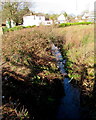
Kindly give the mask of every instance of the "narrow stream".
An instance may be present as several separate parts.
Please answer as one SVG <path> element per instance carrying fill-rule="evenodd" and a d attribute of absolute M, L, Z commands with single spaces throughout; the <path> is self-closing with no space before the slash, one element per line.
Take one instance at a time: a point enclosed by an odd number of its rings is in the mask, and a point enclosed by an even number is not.
<path fill-rule="evenodd" d="M 70 79 L 66 77 L 64 77 L 63 84 L 64 88 L 65 96 L 64 96 L 61 98 L 57 113 L 56 119 L 59 120 L 80 120 L 81 116 L 80 118 L 80 92 L 78 88 L 72 86 L 71 82 L 70 84 Z M 55 57 L 57 62 L 57 65 L 60 70 L 61 74 L 63 74 L 65 76 L 67 74 L 64 68 L 65 60 L 63 60 L 62 56 L 58 48 L 53 44 L 52 47 L 52 53 Z"/>

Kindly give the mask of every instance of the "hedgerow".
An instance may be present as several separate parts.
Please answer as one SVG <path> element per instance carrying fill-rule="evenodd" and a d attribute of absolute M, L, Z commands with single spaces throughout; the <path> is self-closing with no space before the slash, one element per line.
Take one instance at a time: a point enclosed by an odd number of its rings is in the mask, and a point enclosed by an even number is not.
<path fill-rule="evenodd" d="M 15 31 L 20 30 L 24 28 L 31 28 L 35 26 L 36 25 L 32 26 L 17 26 L 10 28 L 4 27 L 3 29 L 3 33 L 11 31 Z"/>
<path fill-rule="evenodd" d="M 62 23 L 58 26 L 61 27 L 63 27 L 75 25 L 88 25 L 93 23 L 91 22 L 77 22 L 75 23 Z"/>

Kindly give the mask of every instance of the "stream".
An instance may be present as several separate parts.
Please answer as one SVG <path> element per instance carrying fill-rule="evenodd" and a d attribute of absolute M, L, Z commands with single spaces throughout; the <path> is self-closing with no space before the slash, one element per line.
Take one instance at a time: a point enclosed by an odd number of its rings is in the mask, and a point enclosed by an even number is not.
<path fill-rule="evenodd" d="M 58 67 L 62 75 L 64 75 L 64 78 L 63 83 L 65 95 L 61 98 L 59 104 L 56 117 L 56 120 L 80 120 L 81 117 L 80 112 L 80 93 L 79 88 L 73 87 L 71 83 L 70 82 L 71 80 L 67 77 L 66 76 L 67 74 L 64 68 L 64 64 L 67 62 L 64 60 L 63 60 L 62 56 L 58 48 L 53 44 L 52 45 L 52 53 L 56 59 L 57 63 L 57 67 Z"/>

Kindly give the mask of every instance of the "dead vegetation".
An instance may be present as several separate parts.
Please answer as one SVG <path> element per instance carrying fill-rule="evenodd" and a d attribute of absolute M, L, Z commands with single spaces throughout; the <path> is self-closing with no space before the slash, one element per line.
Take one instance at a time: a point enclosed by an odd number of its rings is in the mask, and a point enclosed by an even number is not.
<path fill-rule="evenodd" d="M 44 120 L 42 119 L 46 120 L 49 118 L 45 118 L 48 116 L 47 111 L 43 113 L 47 105 L 49 112 L 52 106 L 52 111 L 54 108 L 54 100 L 55 100 L 61 96 L 60 91 L 62 94 L 62 88 L 60 89 L 61 85 L 60 81 L 62 81 L 62 77 L 59 72 L 57 68 L 55 59 L 54 58 L 51 53 L 51 42 L 52 42 L 57 46 L 59 47 L 63 56 L 67 61 L 66 65 L 66 69 L 68 72 L 69 77 L 73 79 L 73 84 L 74 84 L 78 83 L 80 86 L 82 90 L 82 94 L 84 94 L 84 96 L 91 96 L 94 88 L 94 77 L 95 79 L 94 70 L 94 40 L 93 25 L 81 25 L 79 26 L 71 26 L 64 28 L 60 28 L 44 27 L 44 26 L 25 29 L 20 30 L 7 33 L 3 35 L 3 42 L 2 51 L 3 57 L 2 59 L 4 64 L 3 67 L 3 82 L 4 80 L 3 86 L 4 96 L 7 96 L 5 104 L 18 99 L 19 98 L 22 107 L 24 104 L 25 106 L 24 108 L 28 110 L 29 115 L 29 117 L 33 111 L 33 114 L 30 119 Z M 92 97 L 90 106 L 94 105 L 94 101 Z M 15 99 L 14 93 L 16 93 L 17 89 L 18 87 L 18 94 L 16 94 L 16 98 Z M 9 89 L 10 87 L 10 94 L 5 92 L 5 91 Z M 83 105 L 87 104 L 88 106 L 88 103 L 83 100 Z M 93 108 L 88 112 L 91 114 Z M 40 108 L 41 109 L 37 110 L 39 106 Z M 11 95 L 11 100 L 9 100 L 9 99 Z M 24 100 L 26 96 L 27 100 Z M 32 111 L 29 109 L 33 108 Z M 14 91 L 11 93 L 12 89 Z M 20 105 L 18 109 L 19 111 L 20 107 Z M 30 103 L 30 105 L 27 104 Z M 88 99 L 90 98 L 85 98 Z M 43 108 L 41 107 L 44 106 Z M 13 108 L 12 109 L 14 112 Z"/>

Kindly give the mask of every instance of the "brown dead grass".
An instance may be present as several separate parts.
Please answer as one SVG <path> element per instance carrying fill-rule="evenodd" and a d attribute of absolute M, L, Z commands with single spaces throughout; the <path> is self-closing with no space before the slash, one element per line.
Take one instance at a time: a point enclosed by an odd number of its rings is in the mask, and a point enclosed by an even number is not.
<path fill-rule="evenodd" d="M 27 76 L 30 74 L 33 76 L 35 75 L 39 75 L 40 73 L 44 73 L 43 70 L 46 69 L 51 69 L 47 71 L 53 71 L 53 77 L 57 76 L 54 70 L 57 69 L 55 63 L 54 58 L 51 54 L 51 50 L 50 52 L 51 47 L 50 40 L 48 36 L 50 33 L 50 28 L 48 29 L 45 27 L 37 27 L 35 28 L 23 29 L 18 31 L 10 32 L 3 35 L 3 44 L 2 48 L 3 58 L 3 63 L 7 62 L 6 63 L 4 66 L 5 67 L 10 67 L 10 70 L 14 71 L 18 74 L 21 74 Z M 50 75 L 48 75 L 49 77 L 50 79 Z M 57 74 L 59 75 L 58 72 Z"/>
<path fill-rule="evenodd" d="M 94 70 L 94 25 L 81 25 L 79 26 L 71 26 L 63 28 L 54 29 L 54 33 L 55 32 L 59 35 L 63 35 L 64 37 L 64 41 L 66 41 L 64 45 L 63 46 L 63 54 L 65 54 L 64 52 L 66 51 L 66 56 L 68 60 L 69 61 L 67 65 L 70 78 L 71 77 L 72 77 L 78 81 L 82 81 L 83 82 L 82 85 L 86 83 L 85 81 L 87 81 L 87 86 L 86 85 L 85 89 L 89 89 L 91 90 L 88 90 L 92 92 L 94 84 L 94 77 L 95 79 Z M 92 82 L 88 82 L 89 80 Z M 90 86 L 92 87 L 89 87 Z"/>

